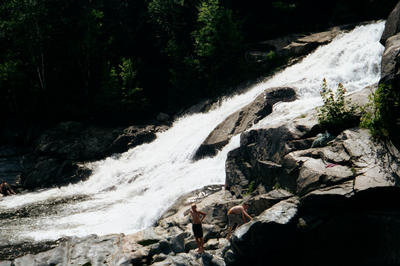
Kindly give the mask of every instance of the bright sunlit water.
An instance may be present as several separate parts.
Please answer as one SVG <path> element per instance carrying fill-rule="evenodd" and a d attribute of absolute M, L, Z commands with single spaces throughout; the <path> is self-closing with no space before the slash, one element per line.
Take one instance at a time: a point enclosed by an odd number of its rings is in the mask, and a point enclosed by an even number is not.
<path fill-rule="evenodd" d="M 155 141 L 134 148 L 123 154 L 90 164 L 93 174 L 87 181 L 68 186 L 4 198 L 0 203 L 0 212 L 11 212 L 19 208 L 30 208 L 34 210 L 48 203 L 48 208 L 27 217 L 0 220 L 2 231 L 0 238 L 16 241 L 32 238 L 36 240 L 49 239 L 56 239 L 62 236 L 83 236 L 91 234 L 103 235 L 110 233 L 132 233 L 152 225 L 162 214 L 181 195 L 209 184 L 223 184 L 225 180 L 225 160 L 229 151 L 239 146 L 239 136 L 235 137 L 217 156 L 194 162 L 191 159 L 196 150 L 212 130 L 229 115 L 248 104 L 267 88 L 279 86 L 292 86 L 297 88 L 299 100 L 289 103 L 282 103 L 275 106 L 273 115 L 262 120 L 257 126 L 264 126 L 298 116 L 321 104 L 319 93 L 323 77 L 327 79 L 329 86 L 335 88 L 340 81 L 349 92 L 359 90 L 378 81 L 380 76 L 380 60 L 384 49 L 379 40 L 384 28 L 384 21 L 372 24 L 358 27 L 349 33 L 342 34 L 329 44 L 319 48 L 299 63 L 284 70 L 273 77 L 250 88 L 246 93 L 224 100 L 219 108 L 204 114 L 196 114 L 179 118 L 169 130 L 158 134 Z M 53 205 L 50 203 L 65 198 L 65 202 Z M 81 196 L 80 200 L 73 200 L 69 198 Z"/>

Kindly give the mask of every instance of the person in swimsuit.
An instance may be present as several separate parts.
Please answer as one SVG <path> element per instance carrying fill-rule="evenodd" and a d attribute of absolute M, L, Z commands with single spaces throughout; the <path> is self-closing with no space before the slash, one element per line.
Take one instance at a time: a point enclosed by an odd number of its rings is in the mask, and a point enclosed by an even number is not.
<path fill-rule="evenodd" d="M 190 212 L 192 219 L 192 228 L 195 239 L 198 247 L 197 252 L 201 253 L 204 252 L 204 246 L 203 248 L 204 243 L 203 238 L 202 222 L 206 216 L 206 213 L 197 210 L 197 208 L 196 204 L 192 204 Z"/>
<path fill-rule="evenodd" d="M 248 204 L 244 203 L 241 205 L 237 205 L 229 209 L 227 213 L 228 215 L 228 232 L 226 238 L 227 239 L 229 239 L 233 231 L 238 227 L 247 222 L 246 219 L 247 218 L 250 220 L 248 221 L 252 220 L 252 217 L 246 212 L 248 208 Z"/>
<path fill-rule="evenodd" d="M 16 194 L 8 183 L 4 180 L 3 179 L 0 185 L 0 192 L 3 196 L 14 195 Z"/>

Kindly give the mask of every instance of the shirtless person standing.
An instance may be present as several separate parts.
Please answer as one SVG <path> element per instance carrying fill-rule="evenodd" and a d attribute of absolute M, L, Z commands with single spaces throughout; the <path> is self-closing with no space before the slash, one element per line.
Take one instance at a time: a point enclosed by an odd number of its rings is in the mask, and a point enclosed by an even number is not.
<path fill-rule="evenodd" d="M 192 204 L 190 212 L 192 219 L 192 228 L 194 235 L 198 248 L 198 253 L 200 253 L 204 252 L 204 249 L 203 244 L 204 246 L 203 235 L 202 224 L 201 224 L 204 219 L 206 215 L 206 213 L 199 211 L 197 211 L 197 207 L 196 204 Z"/>
<path fill-rule="evenodd" d="M 227 213 L 228 215 L 228 232 L 226 238 L 227 239 L 229 239 L 231 235 L 233 230 L 234 230 L 239 226 L 247 222 L 246 219 L 247 218 L 250 220 L 248 221 L 252 220 L 252 217 L 246 212 L 248 208 L 248 204 L 244 203 L 241 205 L 237 205 L 229 209 Z"/>

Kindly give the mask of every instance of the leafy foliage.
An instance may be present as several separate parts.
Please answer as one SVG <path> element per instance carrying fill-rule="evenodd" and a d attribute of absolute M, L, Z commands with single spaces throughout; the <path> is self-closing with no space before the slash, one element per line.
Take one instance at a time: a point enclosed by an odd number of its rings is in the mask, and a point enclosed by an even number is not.
<path fill-rule="evenodd" d="M 253 2 L 225 0 L 99 0 L 95 1 L 87 0 L 1 0 L 0 5 L 0 107 L 1 115 L 11 121 L 15 120 L 34 123 L 39 121 L 54 122 L 62 120 L 116 120 L 141 122 L 152 118 L 160 111 L 173 113 L 204 98 L 217 97 L 227 92 L 236 85 L 251 78 L 258 78 L 282 63 L 272 51 L 265 55 L 268 63 L 262 66 L 257 63 L 246 61 L 245 51 L 251 50 L 253 44 L 291 32 L 321 30 L 338 21 L 342 24 L 349 21 L 339 16 L 342 12 L 333 13 L 338 7 L 350 13 L 352 19 L 367 20 L 373 19 L 369 12 L 387 15 L 397 1 L 393 0 L 370 1 L 360 0 L 355 4 L 336 0 L 331 3 L 332 9 L 321 9 L 322 4 L 306 1 L 257 1 Z M 364 8 L 372 5 L 377 8 Z"/>
<path fill-rule="evenodd" d="M 242 36 L 239 30 L 238 24 L 234 21 L 233 16 L 231 11 L 221 6 L 218 0 L 208 0 L 203 2 L 199 8 L 197 21 L 199 26 L 192 34 L 194 38 L 194 54 L 193 62 L 201 78 L 208 81 L 206 87 L 216 88 L 222 85 L 217 81 L 220 79 L 225 80 L 232 77 L 236 72 L 235 65 L 240 62 L 235 60 L 241 49 Z"/>
<path fill-rule="evenodd" d="M 332 89 L 328 87 L 326 80 L 327 79 L 323 79 L 323 81 L 320 93 L 323 101 L 323 105 L 319 108 L 318 113 L 318 119 L 320 126 L 324 129 L 328 129 L 329 132 L 337 133 L 344 129 L 355 125 L 355 122 L 358 118 L 354 114 L 358 106 L 353 105 L 350 100 L 346 100 L 345 97 L 346 90 L 343 85 L 339 83 L 335 94 Z"/>
<path fill-rule="evenodd" d="M 398 134 L 400 131 L 400 91 L 396 90 L 391 84 L 380 84 L 375 92 L 369 96 L 369 103 L 364 108 L 364 113 L 361 119 L 361 127 L 368 128 L 373 136 L 379 138 L 391 138 L 397 142 L 399 138 Z"/>
<path fill-rule="evenodd" d="M 255 182 L 253 179 L 249 184 L 247 190 L 244 194 L 244 196 L 248 196 L 249 195 L 253 192 L 254 192 L 255 188 Z"/>

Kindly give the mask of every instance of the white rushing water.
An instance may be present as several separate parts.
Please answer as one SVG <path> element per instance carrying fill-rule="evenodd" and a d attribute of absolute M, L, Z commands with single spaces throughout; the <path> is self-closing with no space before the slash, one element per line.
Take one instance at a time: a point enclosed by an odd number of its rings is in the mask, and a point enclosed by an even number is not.
<path fill-rule="evenodd" d="M 321 104 L 319 93 L 323 78 L 327 79 L 329 86 L 335 88 L 340 81 L 349 92 L 359 90 L 378 81 L 380 74 L 380 63 L 383 47 L 379 42 L 384 26 L 384 21 L 359 27 L 350 32 L 339 36 L 329 44 L 319 48 L 299 63 L 288 68 L 266 81 L 253 86 L 246 93 L 224 100 L 219 108 L 204 114 L 196 114 L 179 118 L 168 131 L 158 134 L 156 141 L 136 147 L 117 157 L 112 157 L 91 164 L 94 173 L 87 181 L 68 186 L 4 198 L 0 203 L 0 212 L 8 211 L 12 213 L 15 209 L 39 206 L 65 198 L 82 195 L 87 196 L 80 200 L 74 200 L 60 204 L 52 211 L 12 220 L 0 220 L 0 227 L 15 241 L 30 238 L 37 240 L 58 238 L 62 236 L 83 236 L 91 234 L 103 235 L 110 233 L 132 233 L 152 225 L 161 215 L 179 196 L 209 184 L 223 184 L 225 180 L 225 160 L 229 151 L 239 146 L 239 136 L 235 137 L 217 156 L 194 162 L 191 159 L 196 150 L 212 130 L 229 115 L 249 103 L 266 88 L 278 86 L 292 86 L 298 88 L 299 100 L 289 103 L 282 103 L 275 106 L 273 115 L 262 120 L 257 126 L 266 125 L 300 115 Z M 6 236 L 1 234 L 0 239 Z"/>

